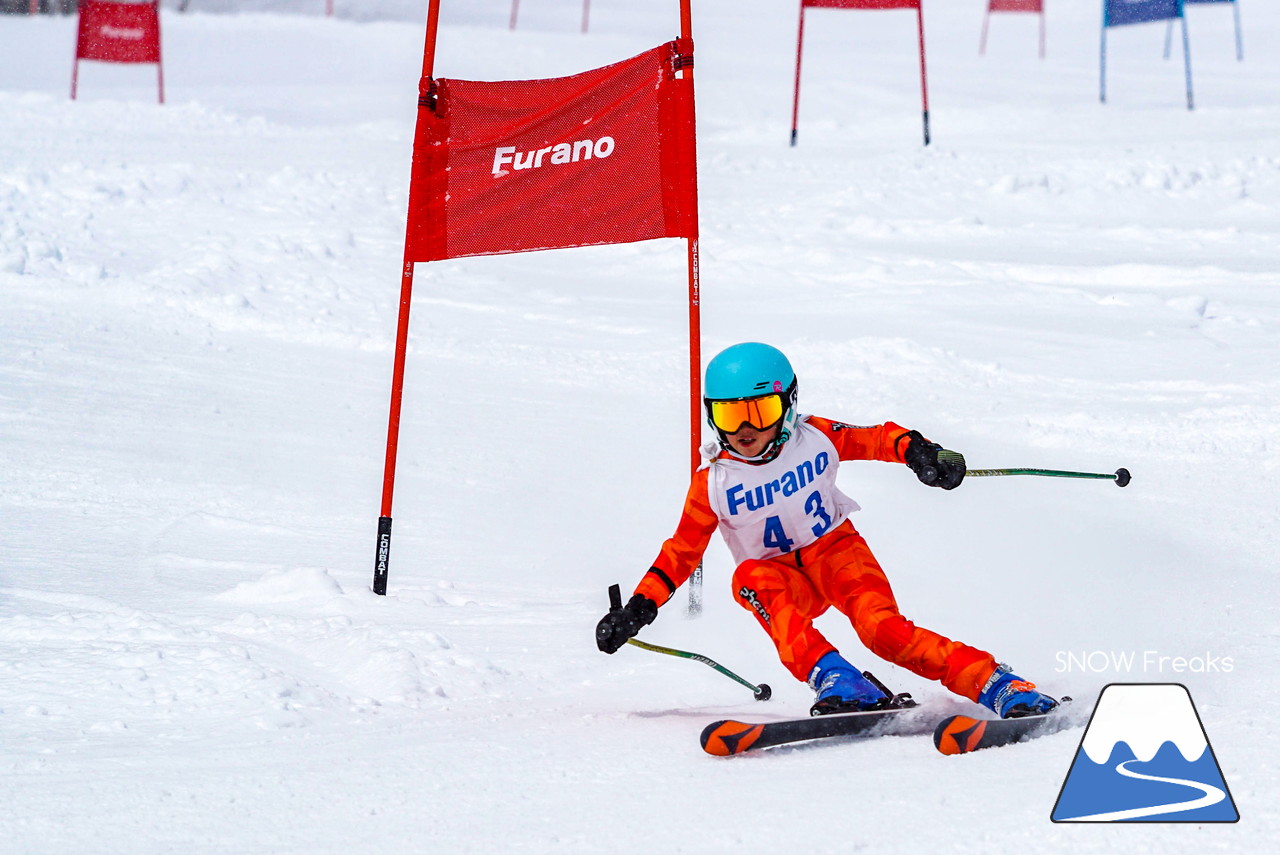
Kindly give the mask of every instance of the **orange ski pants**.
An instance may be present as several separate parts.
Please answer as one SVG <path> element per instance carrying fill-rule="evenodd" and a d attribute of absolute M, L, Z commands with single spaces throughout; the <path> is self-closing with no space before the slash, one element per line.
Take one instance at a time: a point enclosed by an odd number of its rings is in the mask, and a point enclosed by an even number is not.
<path fill-rule="evenodd" d="M 798 679 L 806 682 L 814 665 L 823 655 L 837 649 L 814 626 L 812 621 L 832 606 L 848 617 L 861 642 L 874 654 L 927 679 L 939 681 L 953 692 L 974 701 L 996 667 L 996 660 L 987 652 L 951 640 L 912 623 L 900 613 L 887 578 L 865 541 L 848 520 L 804 549 L 768 560 L 749 559 L 737 567 L 732 582 L 738 604 L 754 613 L 775 644 L 783 664 Z"/>

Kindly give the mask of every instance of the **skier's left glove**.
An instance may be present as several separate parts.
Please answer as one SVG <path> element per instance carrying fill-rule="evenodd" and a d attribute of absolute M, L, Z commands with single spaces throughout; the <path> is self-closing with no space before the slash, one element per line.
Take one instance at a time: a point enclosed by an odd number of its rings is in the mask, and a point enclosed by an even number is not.
<path fill-rule="evenodd" d="M 941 445 L 928 441 L 917 431 L 912 431 L 907 435 L 911 438 L 904 454 L 904 460 L 922 483 L 947 490 L 953 489 L 961 483 L 966 473 L 966 466 L 964 458 L 960 453 L 944 449 Z"/>
<path fill-rule="evenodd" d="M 618 650 L 644 626 L 652 623 L 657 616 L 658 606 L 654 601 L 641 594 L 635 594 L 625 606 L 613 608 L 599 621 L 596 630 L 596 638 L 598 649 L 611 655 Z"/>

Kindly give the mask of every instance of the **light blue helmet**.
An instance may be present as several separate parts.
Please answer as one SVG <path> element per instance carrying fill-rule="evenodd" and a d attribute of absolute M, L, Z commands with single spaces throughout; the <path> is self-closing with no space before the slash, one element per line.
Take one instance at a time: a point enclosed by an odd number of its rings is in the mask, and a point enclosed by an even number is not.
<path fill-rule="evenodd" d="M 707 366 L 704 381 L 704 404 L 708 420 L 722 448 L 734 453 L 725 436 L 741 427 L 740 423 L 729 430 L 717 425 L 712 413 L 712 402 L 739 401 L 775 394 L 780 396 L 782 404 L 779 434 L 760 457 L 771 460 L 794 433 L 797 419 L 797 379 L 789 361 L 783 353 L 770 345 L 754 342 L 733 345 L 716 355 Z M 755 425 L 763 428 L 769 425 Z"/>

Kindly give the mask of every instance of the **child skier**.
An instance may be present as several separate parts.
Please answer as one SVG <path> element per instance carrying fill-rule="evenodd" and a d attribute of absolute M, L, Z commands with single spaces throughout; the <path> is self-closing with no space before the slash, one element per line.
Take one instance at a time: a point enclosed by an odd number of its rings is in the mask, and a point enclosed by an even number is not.
<path fill-rule="evenodd" d="M 787 357 L 770 345 L 742 342 L 713 357 L 705 373 L 705 408 L 719 444 L 703 447 L 710 460 L 695 472 L 680 522 L 624 607 L 612 609 L 597 624 L 598 649 L 611 655 L 657 617 L 658 610 L 692 574 L 717 526 L 738 564 L 731 583 L 738 603 L 753 613 L 775 645 L 784 667 L 818 693 L 811 714 L 874 710 L 887 706 L 892 699 L 844 658 L 812 623 L 832 605 L 849 618 L 860 640 L 871 652 L 988 708 L 1003 718 L 1043 714 L 1058 704 L 987 653 L 915 625 L 900 614 L 886 576 L 848 516 L 859 506 L 836 487 L 836 473 L 841 460 L 874 460 L 906 463 L 923 483 L 950 491 L 960 484 L 966 473 L 963 457 L 892 422 L 866 428 L 797 413 L 797 380 Z"/>

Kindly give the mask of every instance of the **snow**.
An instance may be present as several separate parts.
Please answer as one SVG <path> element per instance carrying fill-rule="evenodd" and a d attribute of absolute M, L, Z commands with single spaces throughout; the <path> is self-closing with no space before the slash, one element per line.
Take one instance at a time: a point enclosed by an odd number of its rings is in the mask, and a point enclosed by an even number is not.
<path fill-rule="evenodd" d="M 718 540 L 708 552 L 704 616 L 686 618 L 682 591 L 642 638 L 707 656 L 775 692 L 768 704 L 703 665 L 629 647 L 607 658 L 590 641 L 610 583 L 633 586 L 676 521 L 688 477 L 684 245 L 673 241 L 445 262 L 418 266 L 387 597 L 370 592 L 425 3 L 391 0 L 339 3 L 197 1 L 186 15 L 164 7 L 166 106 L 156 106 L 153 69 L 83 63 L 78 102 L 68 96 L 74 17 L 0 17 L 0 785 L 0 838 L 7 853 L 307 852 L 316 853 L 927 851 L 1250 851 L 1277 837 L 1278 758 L 1265 710 L 1280 702 L 1275 653 L 1280 455 L 1280 86 L 1280 11 L 1259 2 L 1243 7 L 1245 61 L 1236 62 L 1231 14 L 1213 6 L 1189 10 L 1197 109 L 1185 110 L 1181 60 L 1162 61 L 1163 25 L 1128 27 L 1109 35 L 1108 105 L 1098 104 L 1097 4 L 1050 4 L 1047 59 L 1038 59 L 1034 16 L 994 16 L 986 56 L 977 56 L 981 0 L 927 4 L 932 146 L 921 145 L 914 15 L 815 10 L 808 17 L 799 146 L 788 148 L 796 4 L 716 0 L 695 3 L 704 354 L 752 338 L 781 346 L 799 370 L 802 410 L 864 424 L 894 419 L 965 453 L 971 466 L 1133 472 L 1132 485 L 1025 477 L 973 479 L 951 493 L 924 488 L 902 467 L 847 464 L 840 484 L 865 508 L 854 519 L 889 572 L 904 612 L 918 623 L 991 650 L 1051 692 L 1073 695 L 1083 718 L 1107 682 L 1181 682 L 1190 689 L 1243 820 L 1238 826 L 1150 825 L 1115 835 L 1048 821 L 1082 731 L 963 758 L 943 758 L 919 735 L 711 759 L 696 736 L 714 718 L 803 716 L 812 694 L 785 673 L 751 616 L 729 598 L 730 556 Z M 629 57 L 678 34 L 677 4 L 592 3 L 592 33 L 578 34 L 578 0 L 526 0 L 513 33 L 506 1 L 445 2 L 437 74 L 487 80 L 564 75 Z M 819 623 L 851 659 L 940 713 L 971 708 L 931 683 L 873 658 L 834 614 Z"/>

